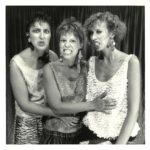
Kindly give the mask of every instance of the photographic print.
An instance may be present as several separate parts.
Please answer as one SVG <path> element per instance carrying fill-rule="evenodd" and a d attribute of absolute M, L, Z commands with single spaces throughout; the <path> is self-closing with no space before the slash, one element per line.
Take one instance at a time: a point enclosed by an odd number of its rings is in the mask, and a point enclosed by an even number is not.
<path fill-rule="evenodd" d="M 145 91 L 146 49 L 146 16 L 148 8 L 145 4 L 121 4 L 113 3 L 110 5 L 103 2 L 102 5 L 100 3 L 88 4 L 56 4 L 43 3 L 42 5 L 25 5 L 5 4 L 5 11 L 5 84 L 6 88 L 5 105 L 6 127 L 5 134 L 6 140 L 4 146 L 14 145 L 34 145 L 38 146 L 51 144 L 56 145 L 72 146 L 77 145 L 80 149 L 82 145 L 86 146 L 90 145 L 96 148 L 100 146 L 107 149 L 107 145 L 125 145 L 139 145 L 146 146 L 145 126 L 146 104 Z"/>

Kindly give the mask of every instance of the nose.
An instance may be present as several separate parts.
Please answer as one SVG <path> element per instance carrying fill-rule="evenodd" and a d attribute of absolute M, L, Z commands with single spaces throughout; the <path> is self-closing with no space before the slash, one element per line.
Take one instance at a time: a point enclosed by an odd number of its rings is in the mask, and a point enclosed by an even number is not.
<path fill-rule="evenodd" d="M 43 39 L 44 37 L 44 33 L 42 32 L 40 32 L 40 38 Z"/>
<path fill-rule="evenodd" d="M 96 33 L 94 31 L 91 36 L 91 40 L 95 40 L 97 37 Z"/>
<path fill-rule="evenodd" d="M 66 47 L 70 46 L 70 45 L 69 41 L 66 41 L 65 44 Z"/>

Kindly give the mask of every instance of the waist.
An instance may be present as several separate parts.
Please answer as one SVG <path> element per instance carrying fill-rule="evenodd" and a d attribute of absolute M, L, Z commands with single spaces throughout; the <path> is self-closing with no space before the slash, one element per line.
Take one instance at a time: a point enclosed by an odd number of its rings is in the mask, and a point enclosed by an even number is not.
<path fill-rule="evenodd" d="M 56 131 L 64 133 L 72 133 L 78 131 L 80 128 L 81 130 L 82 124 L 82 122 L 80 121 L 77 123 L 78 124 L 72 127 L 66 125 L 68 124 L 65 124 L 65 122 L 58 118 L 50 118 L 46 117 L 44 121 L 44 128 L 47 130 L 52 131 Z M 65 117 L 68 118 L 70 117 Z"/>
<path fill-rule="evenodd" d="M 18 116 L 28 118 L 32 118 L 33 117 L 38 118 L 43 116 L 41 115 L 39 115 L 30 113 L 23 111 L 17 103 L 15 100 L 15 110 L 16 116 Z"/>
<path fill-rule="evenodd" d="M 91 140 L 89 140 L 89 144 L 101 144 L 108 143 L 115 144 L 118 138 L 119 137 L 114 137 L 116 138 L 107 138 L 109 139 L 103 138 L 98 138 Z M 130 143 L 134 141 L 136 137 L 130 137 L 128 141 L 128 143 Z"/>

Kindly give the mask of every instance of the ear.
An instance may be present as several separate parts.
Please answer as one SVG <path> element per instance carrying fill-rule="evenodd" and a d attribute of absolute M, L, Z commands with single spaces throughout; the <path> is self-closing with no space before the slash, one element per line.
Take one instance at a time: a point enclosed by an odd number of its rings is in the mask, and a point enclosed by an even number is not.
<path fill-rule="evenodd" d="M 26 33 L 26 36 L 27 38 L 29 44 L 31 41 L 29 34 L 30 33 Z"/>
<path fill-rule="evenodd" d="M 29 33 L 27 31 L 26 35 L 27 39 L 29 37 Z"/>

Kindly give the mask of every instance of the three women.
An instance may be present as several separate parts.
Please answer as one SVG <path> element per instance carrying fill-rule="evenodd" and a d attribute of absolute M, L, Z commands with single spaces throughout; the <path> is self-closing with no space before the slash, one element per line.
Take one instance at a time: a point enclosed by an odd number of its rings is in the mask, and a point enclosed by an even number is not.
<path fill-rule="evenodd" d="M 21 77 L 22 73 L 18 72 L 15 59 L 13 58 L 11 62 L 11 81 L 15 97 L 18 103 L 16 108 L 20 107 L 25 111 L 41 115 L 54 116 L 52 117 L 47 117 L 44 126 L 44 130 L 41 142 L 47 144 L 75 144 L 79 143 L 81 136 L 82 122 L 83 114 L 80 112 L 90 111 L 84 118 L 84 124 L 98 136 L 100 140 L 99 142 L 104 141 L 107 139 L 118 144 L 126 144 L 130 136 L 136 121 L 138 112 L 140 97 L 140 68 L 138 59 L 133 55 L 128 55 L 120 51 L 115 48 L 115 43 L 122 39 L 125 34 L 126 28 L 123 22 L 120 21 L 118 17 L 111 14 L 111 13 L 106 12 L 104 13 L 98 13 L 93 15 L 88 19 L 86 20 L 85 25 L 87 36 L 92 45 L 97 52 L 97 57 L 91 57 L 89 61 L 89 70 L 87 75 L 87 65 L 81 60 L 79 56 L 84 45 L 85 36 L 81 24 L 72 18 L 68 19 L 61 23 L 57 30 L 58 39 L 61 59 L 55 62 L 46 65 L 44 69 L 44 84 L 46 95 L 46 100 L 52 111 L 48 107 L 41 105 L 36 105 L 34 109 L 32 108 L 35 104 L 28 101 L 28 97 L 34 97 L 30 94 L 26 94 L 29 92 L 24 79 L 29 80 L 29 78 Z M 39 19 L 36 23 L 32 24 L 33 29 L 37 26 L 43 26 L 39 30 L 30 30 L 30 38 L 28 39 L 33 45 L 36 52 L 28 49 L 20 54 L 24 60 L 28 59 L 32 68 L 33 66 L 35 70 L 43 66 L 43 62 L 40 59 L 40 64 L 37 58 L 43 55 L 43 51 L 40 48 L 45 46 L 45 51 L 47 48 L 47 42 L 42 39 L 42 37 L 46 37 L 47 41 L 50 38 L 47 29 L 45 29 L 46 24 L 42 25 Z M 78 121 L 67 127 L 65 124 L 57 115 L 62 115 L 66 120 L 73 117 Z M 14 79 L 19 79 L 20 84 L 15 84 Z M 86 94 L 86 74 L 87 76 L 87 95 Z M 27 104 L 31 103 L 29 107 L 31 110 L 27 107 L 23 107 Z M 35 36 L 40 30 L 40 36 Z M 117 108 L 115 103 L 114 99 L 117 100 Z M 23 63 L 22 62 L 19 57 L 19 64 Z M 37 83 L 41 83 L 38 77 Z M 24 132 L 19 130 L 19 134 Z M 24 85 L 23 88 L 18 85 Z M 34 135 L 32 131 L 30 136 Z M 22 95 L 18 94 L 18 90 Z M 87 102 L 85 102 L 85 94 L 86 98 Z M 23 102 L 19 100 L 23 98 Z M 22 114 L 22 110 L 18 115 Z M 29 59 L 31 55 L 33 58 Z M 35 91 L 29 93 L 36 93 Z M 44 102 L 41 100 L 40 104 Z M 35 115 L 31 116 L 36 118 Z M 33 37 L 31 31 L 33 31 Z M 38 89 L 44 89 L 38 87 Z M 22 120 L 20 124 L 23 124 Z M 32 76 L 34 75 L 32 71 Z"/>

